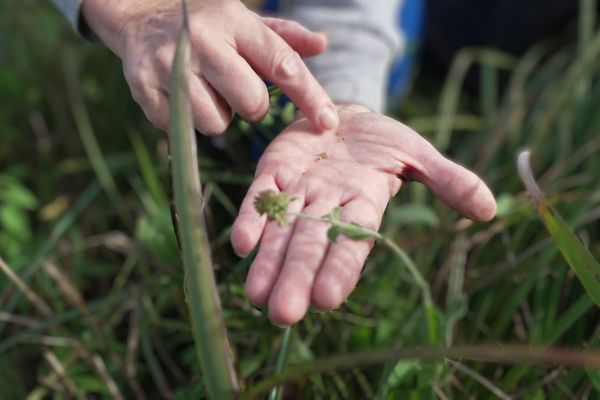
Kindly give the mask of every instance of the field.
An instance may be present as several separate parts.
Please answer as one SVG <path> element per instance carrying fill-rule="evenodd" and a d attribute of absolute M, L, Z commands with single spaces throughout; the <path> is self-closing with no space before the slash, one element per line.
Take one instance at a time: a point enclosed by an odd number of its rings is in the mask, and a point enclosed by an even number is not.
<path fill-rule="evenodd" d="M 201 398 L 207 394 L 196 355 L 185 295 L 183 267 L 171 219 L 168 146 L 166 136 L 153 128 L 132 100 L 118 60 L 105 49 L 80 41 L 51 6 L 30 0 L 0 2 L 0 271 L 0 399 L 93 398 Z M 572 40 L 549 38 L 517 58 L 489 49 L 463 49 L 446 76 L 419 70 L 410 95 L 392 114 L 428 138 L 438 149 L 479 174 L 493 190 L 498 202 L 498 216 L 489 223 L 473 223 L 462 219 L 419 184 L 407 184 L 390 204 L 380 232 L 403 249 L 417 266 L 431 290 L 438 328 L 435 344 L 443 346 L 520 345 L 588 350 L 598 345 L 599 310 L 557 248 L 530 201 L 517 172 L 516 157 L 523 148 L 532 150 L 532 168 L 548 198 L 594 256 L 600 256 L 600 85 L 600 34 L 593 31 L 592 1 L 583 1 L 580 19 L 572 29 Z M 434 361 L 398 359 L 391 351 L 431 345 L 421 291 L 403 262 L 385 246 L 377 245 L 368 259 L 361 282 L 343 308 L 332 312 L 313 311 L 290 331 L 287 366 L 291 372 L 295 363 L 324 372 L 304 375 L 285 384 L 285 398 L 472 399 L 600 399 L 600 374 L 595 370 L 552 363 L 528 362 L 528 352 L 498 364 L 455 357 Z M 230 228 L 238 206 L 252 178 L 256 152 L 291 119 L 291 108 L 274 103 L 271 115 L 255 127 L 236 120 L 220 146 L 199 137 L 199 161 L 204 188 L 207 225 L 223 311 L 242 389 L 254 388 L 274 371 L 285 333 L 246 300 L 243 284 L 250 260 L 236 257 L 229 243 Z M 462 83 L 471 64 L 480 67 L 478 90 L 466 92 Z M 369 351 L 348 360 L 330 357 Z M 337 359 L 346 368 L 332 368 Z"/>

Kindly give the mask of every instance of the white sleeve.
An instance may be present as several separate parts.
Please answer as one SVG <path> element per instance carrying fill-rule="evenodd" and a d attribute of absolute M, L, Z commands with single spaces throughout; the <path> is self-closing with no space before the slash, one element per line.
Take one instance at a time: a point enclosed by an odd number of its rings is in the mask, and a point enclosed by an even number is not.
<path fill-rule="evenodd" d="M 385 104 L 385 97 L 389 66 L 396 55 L 402 48 L 402 38 L 397 25 L 399 10 L 402 0 L 293 0 L 288 9 L 288 13 L 291 18 L 314 30 L 327 33 L 328 47 L 326 52 L 316 57 L 307 59 L 306 63 L 333 100 L 340 103 L 357 103 L 379 112 L 383 111 Z"/>
<path fill-rule="evenodd" d="M 69 21 L 74 29 L 79 32 L 80 11 L 81 5 L 83 0 L 52 0 L 52 2 L 65 16 Z"/>

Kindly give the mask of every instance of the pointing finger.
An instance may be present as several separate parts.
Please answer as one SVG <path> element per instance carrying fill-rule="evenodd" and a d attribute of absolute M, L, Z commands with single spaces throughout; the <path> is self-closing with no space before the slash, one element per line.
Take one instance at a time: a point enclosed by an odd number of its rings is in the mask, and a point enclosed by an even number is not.
<path fill-rule="evenodd" d="M 335 129 L 339 123 L 337 112 L 331 100 L 323 88 L 316 80 L 295 50 L 287 44 L 285 40 L 258 20 L 261 25 L 261 29 L 256 29 L 257 35 L 239 34 L 237 39 L 239 51 L 262 76 L 280 87 L 283 92 L 293 101 L 319 131 Z"/>

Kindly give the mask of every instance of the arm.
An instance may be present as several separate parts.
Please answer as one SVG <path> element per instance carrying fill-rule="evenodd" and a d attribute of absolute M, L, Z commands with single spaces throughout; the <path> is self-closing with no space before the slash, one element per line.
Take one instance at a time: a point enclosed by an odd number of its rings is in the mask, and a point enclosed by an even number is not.
<path fill-rule="evenodd" d="M 268 112 L 269 100 L 263 78 L 277 84 L 296 104 L 319 131 L 337 128 L 338 120 L 334 105 L 299 57 L 320 54 L 326 47 L 325 36 L 310 31 L 295 22 L 260 17 L 246 8 L 239 0 L 189 0 L 188 4 L 192 47 L 190 88 L 194 122 L 197 129 L 206 134 L 221 134 L 229 124 L 233 110 L 248 121 L 258 121 Z M 142 108 L 150 121 L 165 131 L 168 127 L 168 104 L 170 73 L 177 37 L 182 25 L 181 2 L 169 0 L 54 0 L 56 4 L 65 12 L 73 24 L 77 23 L 77 7 L 81 4 L 81 15 L 94 34 L 123 61 L 124 72 L 134 98 Z"/>

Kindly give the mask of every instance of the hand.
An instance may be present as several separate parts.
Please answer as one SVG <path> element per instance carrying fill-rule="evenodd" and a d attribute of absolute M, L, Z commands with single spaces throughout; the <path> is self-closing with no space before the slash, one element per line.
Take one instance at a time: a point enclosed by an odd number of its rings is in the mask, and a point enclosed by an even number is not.
<path fill-rule="evenodd" d="M 300 56 L 312 56 L 323 52 L 326 46 L 325 36 L 308 30 L 295 22 L 272 18 L 262 18 L 250 11 L 238 0 L 189 0 L 188 5 L 192 48 L 190 89 L 195 127 L 204 134 L 211 135 L 222 133 L 230 122 L 233 110 L 246 120 L 253 122 L 260 120 L 268 112 L 269 101 L 266 87 L 260 76 L 278 85 L 310 120 L 317 131 L 334 129 L 338 122 L 334 106 L 324 90 L 307 69 Z M 95 34 L 122 59 L 125 75 L 135 99 L 153 124 L 165 131 L 168 127 L 168 105 L 170 74 L 178 34 L 182 26 L 182 8 L 180 1 L 166 0 L 84 0 L 83 15 Z"/>
<path fill-rule="evenodd" d="M 356 241 L 340 235 L 333 245 L 326 236 L 329 224 L 291 218 L 289 227 L 279 227 L 275 221 L 269 222 L 255 211 L 253 203 L 258 193 L 267 190 L 287 193 L 297 199 L 290 203 L 290 211 L 320 217 L 328 213 L 335 207 L 341 206 L 341 221 L 359 224 L 368 229 L 377 230 L 389 199 L 397 193 L 403 180 L 416 180 L 422 182 L 450 206 L 467 218 L 486 221 L 494 217 L 496 208 L 495 200 L 486 185 L 473 173 L 443 157 L 425 140 L 409 128 L 389 118 L 352 105 L 340 111 L 340 124 L 337 131 L 317 134 L 305 119 L 295 122 L 276 138 L 266 150 L 258 165 L 255 179 L 244 200 L 232 230 L 232 245 L 238 254 L 246 255 L 260 242 L 258 252 L 247 277 L 246 290 L 250 301 L 259 307 L 268 306 L 270 319 L 274 322 L 283 325 L 293 324 L 304 316 L 310 303 L 321 309 L 333 309 L 342 304 L 356 285 L 364 262 L 373 244 L 372 240 Z"/>

